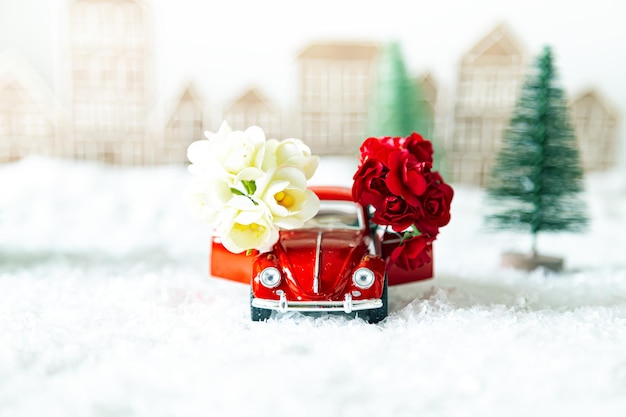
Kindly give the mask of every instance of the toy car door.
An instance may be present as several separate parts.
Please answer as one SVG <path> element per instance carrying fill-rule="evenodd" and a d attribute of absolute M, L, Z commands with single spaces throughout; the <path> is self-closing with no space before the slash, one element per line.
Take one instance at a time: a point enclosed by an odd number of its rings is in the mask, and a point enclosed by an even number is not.
<path fill-rule="evenodd" d="M 410 270 L 403 269 L 390 262 L 387 263 L 387 271 L 388 283 L 390 286 L 419 281 L 432 278 L 433 276 L 432 246 L 430 243 L 427 248 L 428 254 L 431 260 L 418 268 Z M 388 260 L 393 250 L 399 246 L 401 242 L 401 238 L 396 234 L 384 231 L 381 238 L 382 254 L 383 259 Z"/>

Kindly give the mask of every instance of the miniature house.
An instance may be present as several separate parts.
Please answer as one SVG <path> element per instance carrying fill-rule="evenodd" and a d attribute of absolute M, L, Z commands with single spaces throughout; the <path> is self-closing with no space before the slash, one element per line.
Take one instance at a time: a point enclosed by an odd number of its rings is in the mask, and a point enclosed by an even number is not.
<path fill-rule="evenodd" d="M 164 163 L 187 163 L 187 149 L 190 144 L 195 141 L 204 138 L 204 131 L 208 128 L 209 124 L 207 113 L 203 102 L 193 85 L 190 84 L 185 88 L 176 102 L 174 107 L 166 121 L 164 129 L 162 146 L 159 147 L 155 156 L 155 160 Z"/>
<path fill-rule="evenodd" d="M 419 107 L 427 110 L 427 115 L 434 125 L 437 117 L 437 109 L 438 87 L 431 73 L 425 73 L 415 79 L 415 83 L 418 87 L 421 93 Z M 431 133 L 434 127 L 435 126 L 431 126 Z"/>
<path fill-rule="evenodd" d="M 146 149 L 146 123 L 151 92 L 148 87 L 151 81 L 151 39 L 149 35 L 146 8 L 143 2 L 130 0 L 74 0 L 70 6 L 70 60 L 72 131 L 70 154 L 77 159 L 90 159 L 122 164 L 141 164 L 151 162 L 152 149 Z"/>
<path fill-rule="evenodd" d="M 465 54 L 461 59 L 454 117 L 454 133 L 447 147 L 447 151 L 453 182 L 464 183 L 483 186 L 490 173 L 491 167 L 500 146 L 503 134 L 506 128 L 523 80 L 526 65 L 525 52 L 516 38 L 505 25 L 498 25 Z"/>
<path fill-rule="evenodd" d="M 574 125 L 579 147 L 581 162 L 586 172 L 605 170 L 614 166 L 616 162 L 617 146 L 617 115 L 615 111 L 597 91 L 592 89 L 583 92 L 573 99 L 570 104 L 571 118 Z"/>
<path fill-rule="evenodd" d="M 53 156 L 61 153 L 60 145 L 56 141 L 56 124 L 61 118 L 57 112 L 59 109 L 51 93 L 33 68 L 24 59 L 17 55 L 6 53 L 0 55 L 0 162 L 7 162 L 17 160 L 28 155 L 36 154 Z"/>
<path fill-rule="evenodd" d="M 313 153 L 321 154 L 356 154 L 364 136 L 368 107 L 369 92 L 372 84 L 375 68 L 375 60 L 379 49 L 376 44 L 366 43 L 315 43 L 306 48 L 298 57 L 300 77 L 300 138 L 311 147 Z"/>
<path fill-rule="evenodd" d="M 430 72 L 426 72 L 415 78 L 414 82 L 417 86 L 419 90 L 418 103 L 418 108 L 425 110 L 427 119 L 429 122 L 428 131 L 424 132 L 419 132 L 428 139 L 433 141 L 437 160 L 440 164 L 439 169 L 445 163 L 443 154 L 445 153 L 445 145 L 444 140 L 447 135 L 447 121 L 448 113 L 444 107 L 446 99 L 442 99 L 439 89 L 439 86 L 434 77 Z"/>
<path fill-rule="evenodd" d="M 267 138 L 282 138 L 282 127 L 281 114 L 271 103 L 268 99 L 264 97 L 258 89 L 252 88 L 245 92 L 228 107 L 224 112 L 223 120 L 227 121 L 233 130 L 244 130 L 250 126 L 260 126 L 264 131 Z"/>

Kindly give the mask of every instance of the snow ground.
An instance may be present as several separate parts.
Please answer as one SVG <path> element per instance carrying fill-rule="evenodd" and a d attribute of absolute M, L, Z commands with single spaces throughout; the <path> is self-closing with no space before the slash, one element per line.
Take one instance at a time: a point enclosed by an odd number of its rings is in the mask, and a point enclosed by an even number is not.
<path fill-rule="evenodd" d="M 301 416 L 624 416 L 626 408 L 626 194 L 618 192 L 621 180 L 616 172 L 589 177 L 586 191 L 593 220 L 589 232 L 539 237 L 542 252 L 566 256 L 567 271 L 559 274 L 523 273 L 498 267 L 501 250 L 529 248 L 530 238 L 505 232 L 490 233 L 483 229 L 484 195 L 478 190 L 456 186 L 452 221 L 441 233 L 435 247 L 435 279 L 390 289 L 391 315 L 378 326 L 336 317 L 316 319 L 293 315 L 257 324 L 249 320 L 247 286 L 207 277 L 208 228 L 191 218 L 179 195 L 189 176 L 184 167 L 122 168 L 32 158 L 0 167 L 0 416 L 274 416 L 290 414 Z M 336 160 L 325 160 L 315 181 L 349 184 L 354 167 Z"/>

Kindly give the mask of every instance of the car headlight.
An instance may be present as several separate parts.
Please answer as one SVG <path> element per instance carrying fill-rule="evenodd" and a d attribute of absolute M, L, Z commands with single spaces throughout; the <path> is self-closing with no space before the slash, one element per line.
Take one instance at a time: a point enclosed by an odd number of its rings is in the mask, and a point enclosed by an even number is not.
<path fill-rule="evenodd" d="M 281 279 L 281 275 L 278 269 L 274 267 L 268 267 L 263 270 L 260 274 L 260 280 L 263 285 L 268 288 L 274 288 L 279 285 Z"/>
<path fill-rule="evenodd" d="M 369 269 L 363 267 L 356 270 L 353 275 L 353 281 L 356 286 L 362 289 L 368 289 L 373 285 L 375 277 L 373 272 Z"/>

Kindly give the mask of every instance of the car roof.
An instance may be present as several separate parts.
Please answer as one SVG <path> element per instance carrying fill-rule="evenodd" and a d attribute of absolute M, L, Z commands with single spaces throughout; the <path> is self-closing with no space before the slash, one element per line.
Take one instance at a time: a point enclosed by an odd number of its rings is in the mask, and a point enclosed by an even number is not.
<path fill-rule="evenodd" d="M 339 186 L 312 186 L 308 188 L 310 189 L 322 200 L 354 201 L 351 188 Z"/>

